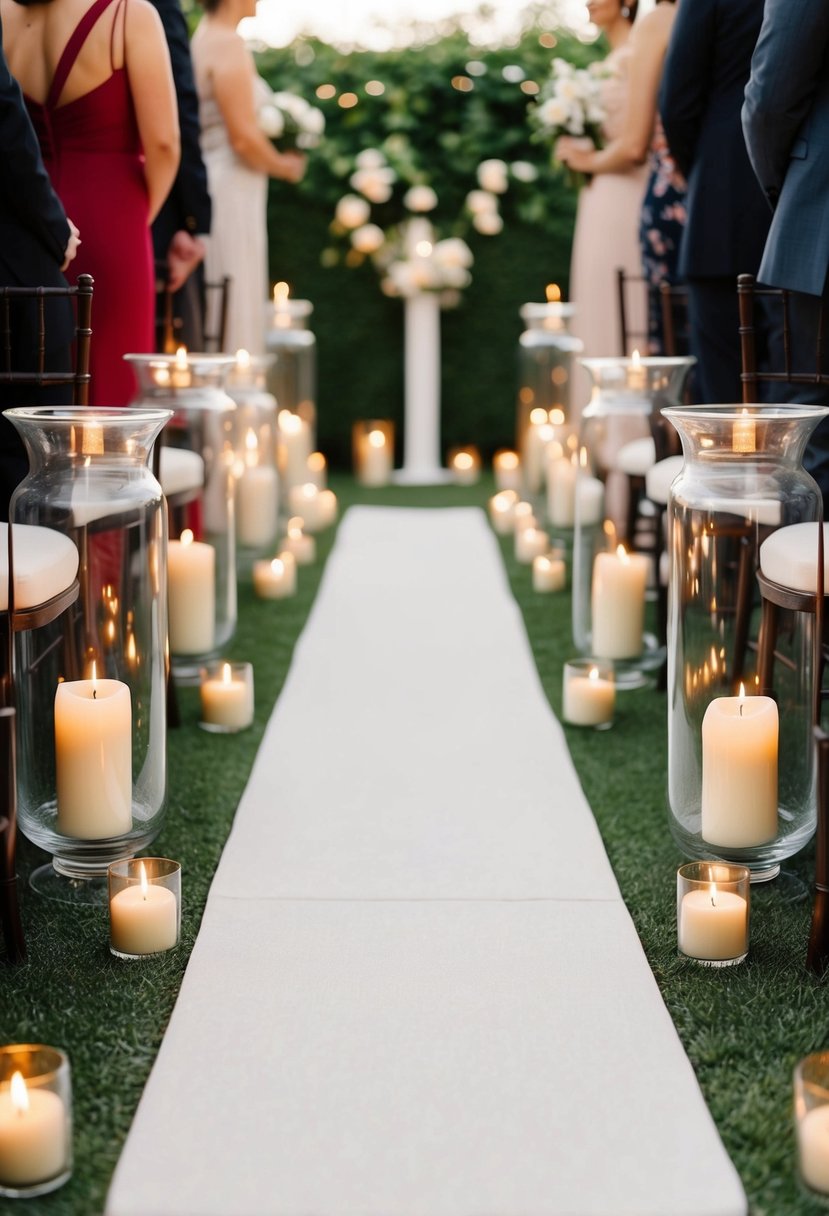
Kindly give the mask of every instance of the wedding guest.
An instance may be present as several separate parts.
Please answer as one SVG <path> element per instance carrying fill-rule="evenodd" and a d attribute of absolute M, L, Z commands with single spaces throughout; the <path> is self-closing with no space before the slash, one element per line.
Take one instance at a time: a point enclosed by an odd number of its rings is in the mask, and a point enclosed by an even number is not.
<path fill-rule="evenodd" d="M 676 282 L 680 241 L 685 219 L 685 184 L 670 155 L 657 109 L 659 82 L 676 9 L 674 0 L 661 0 L 652 11 L 642 16 L 634 24 L 629 37 L 630 57 L 629 74 L 630 84 L 624 118 L 618 133 L 600 149 L 573 138 L 558 140 L 555 152 L 572 168 L 591 176 L 632 172 L 648 160 L 648 174 L 639 210 L 639 234 L 642 271 L 650 288 L 648 325 L 650 353 L 656 354 L 664 351 L 664 337 L 658 288 L 663 281 Z M 617 346 L 602 352 L 608 354 L 619 350 Z"/>
<path fill-rule="evenodd" d="M 170 55 L 177 102 L 181 144 L 181 158 L 178 171 L 169 194 L 152 225 L 153 245 L 156 265 L 166 265 L 166 284 L 173 293 L 173 321 L 176 341 L 194 350 L 203 350 L 202 282 L 201 265 L 206 253 L 205 239 L 210 229 L 211 203 L 207 183 L 207 174 L 200 148 L 199 104 L 194 78 L 187 24 L 178 0 L 151 0 L 162 21 Z M 158 348 L 163 344 L 165 295 L 161 292 L 157 301 Z"/>
<path fill-rule="evenodd" d="M 160 19 L 148 0 L 0 0 L 10 68 L 18 78 L 39 139 L 46 167 L 59 197 L 85 233 L 76 265 L 77 273 L 89 273 L 95 281 L 94 335 L 90 351 L 90 405 L 121 406 L 129 404 L 135 394 L 134 374 L 122 355 L 154 350 L 155 280 L 149 225 L 159 212 L 176 175 L 179 153 L 178 123 L 169 54 Z"/>
<path fill-rule="evenodd" d="M 601 153 L 589 138 L 562 136 L 555 143 L 556 158 L 576 171 L 599 160 L 599 170 L 583 169 L 596 175 L 580 189 L 572 246 L 569 294 L 577 309 L 571 329 L 584 342 L 584 355 L 602 357 L 621 353 L 622 338 L 616 298 L 616 274 L 618 267 L 637 277 L 641 272 L 641 259 L 637 236 L 641 205 L 648 171 L 644 164 L 647 138 L 637 160 L 626 153 L 601 169 Z M 603 126 L 603 143 L 613 147 L 624 129 L 631 91 L 636 85 L 632 72 L 631 28 L 636 14 L 636 3 L 626 5 L 619 0 L 589 0 L 587 7 L 591 22 L 601 29 L 611 49 L 603 62 L 608 74 L 602 88 L 602 101 L 606 116 Z M 573 400 L 575 420 L 589 399 L 591 382 L 583 370 Z M 632 328 L 644 329 L 644 308 L 640 323 L 633 322 Z"/>
<path fill-rule="evenodd" d="M 267 222 L 267 197 L 269 177 L 297 183 L 305 171 L 305 155 L 293 151 L 279 152 L 259 127 L 258 111 L 271 95 L 270 88 L 257 72 L 253 56 L 236 29 L 242 18 L 255 15 L 255 0 L 204 0 L 205 13 L 192 39 L 192 53 L 200 105 L 203 150 L 213 208 L 213 219 L 205 266 L 206 277 L 215 283 L 230 276 L 230 299 L 225 346 L 231 353 L 240 348 L 261 354 L 265 343 L 265 306 L 269 296 Z"/>
<path fill-rule="evenodd" d="M 826 200 L 829 195 L 829 6 L 821 0 L 767 0 L 761 31 L 753 56 L 742 116 L 749 157 L 773 215 L 758 275 L 763 284 L 789 289 L 792 367 L 797 371 L 815 370 L 822 310 L 824 314 L 820 372 L 829 374 L 829 342 L 826 337 L 829 320 L 829 231 Z M 821 486 L 825 500 L 829 500 L 829 426 L 822 422 L 807 449 L 803 462 Z M 788 398 L 807 403 L 829 404 L 827 385 L 788 386 Z"/>
<path fill-rule="evenodd" d="M 78 252 L 79 231 L 67 217 L 45 171 L 37 140 L 16 80 L 11 76 L 3 49 L 0 24 L 0 161 L 3 167 L 0 177 L 0 286 L 66 286 L 63 274 Z M 17 432 L 6 419 L 0 416 L 0 520 L 8 520 L 8 504 L 12 491 L 27 471 L 27 459 Z M 52 308 L 47 318 L 47 368 L 56 371 L 68 368 L 73 324 L 69 302 Z M 15 310 L 10 320 L 13 326 L 12 341 L 16 366 L 21 370 L 34 370 L 35 317 L 32 309 Z M 47 403 L 38 393 L 26 393 L 18 386 L 0 386 L 0 409 L 16 404 Z"/>
<path fill-rule="evenodd" d="M 696 392 L 701 403 L 741 401 L 739 323 L 735 277 L 741 273 L 757 274 L 771 216 L 750 167 L 742 133 L 740 117 L 743 95 L 763 14 L 763 0 L 681 0 L 667 51 L 659 104 L 667 140 L 678 167 L 688 180 L 687 219 L 678 268 L 688 287 L 691 351 L 697 357 Z"/>

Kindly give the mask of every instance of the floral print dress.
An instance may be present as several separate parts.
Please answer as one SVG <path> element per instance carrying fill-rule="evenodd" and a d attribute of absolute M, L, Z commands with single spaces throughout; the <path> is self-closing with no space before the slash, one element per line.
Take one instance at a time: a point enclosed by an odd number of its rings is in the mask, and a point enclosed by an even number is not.
<path fill-rule="evenodd" d="M 655 355 L 664 354 L 664 331 L 659 287 L 662 282 L 677 283 L 680 243 L 686 220 L 686 183 L 676 167 L 667 144 L 661 120 L 658 114 L 649 157 L 649 175 L 642 204 L 639 233 L 640 237 L 643 273 L 649 285 L 649 315 L 648 319 L 649 353 Z M 681 339 L 678 333 L 678 346 Z"/>

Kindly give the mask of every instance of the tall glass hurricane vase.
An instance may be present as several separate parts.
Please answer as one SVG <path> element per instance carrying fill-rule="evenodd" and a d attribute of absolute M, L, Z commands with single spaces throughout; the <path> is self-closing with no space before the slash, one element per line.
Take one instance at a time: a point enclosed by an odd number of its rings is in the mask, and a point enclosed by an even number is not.
<path fill-rule="evenodd" d="M 772 688 L 759 688 L 757 661 L 760 601 L 757 579 L 760 544 L 778 528 L 821 519 L 820 489 L 802 467 L 802 453 L 814 427 L 828 411 L 817 406 L 720 406 L 665 409 L 664 413 L 680 434 L 684 459 L 682 471 L 672 485 L 668 504 L 669 590 L 668 651 L 668 793 L 671 830 L 682 851 L 691 858 L 718 859 L 748 865 L 754 881 L 775 877 L 782 861 L 804 847 L 816 828 L 815 754 L 812 735 L 816 656 L 815 614 L 791 613 L 785 641 L 790 661 L 776 663 Z"/>
<path fill-rule="evenodd" d="M 52 863 L 32 876 L 36 888 L 61 898 L 81 898 L 93 890 L 87 880 L 104 877 L 110 861 L 131 856 L 154 840 L 162 824 L 166 794 L 167 518 L 163 494 L 148 465 L 153 443 L 170 414 L 162 409 L 31 408 L 6 411 L 26 444 L 31 470 L 15 492 L 10 505 L 11 525 L 30 524 L 57 530 L 70 538 L 78 549 L 80 594 L 75 604 L 50 625 L 15 634 L 14 674 L 18 713 L 18 782 L 20 830 L 52 856 Z"/>

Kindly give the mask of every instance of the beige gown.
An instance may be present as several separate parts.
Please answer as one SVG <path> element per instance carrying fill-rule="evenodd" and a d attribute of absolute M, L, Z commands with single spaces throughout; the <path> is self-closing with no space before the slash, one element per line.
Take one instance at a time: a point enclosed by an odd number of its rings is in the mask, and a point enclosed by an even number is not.
<path fill-rule="evenodd" d="M 648 175 L 647 164 L 624 172 L 598 174 L 580 191 L 572 246 L 570 280 L 570 298 L 577 308 L 571 331 L 584 342 L 584 356 L 601 357 L 622 354 L 621 330 L 617 300 L 617 268 L 623 267 L 629 275 L 642 276 L 642 263 L 639 236 L 640 211 Z M 630 47 L 626 44 L 608 54 L 605 63 L 612 73 L 602 86 L 607 117 L 604 128 L 605 142 L 619 135 L 626 111 Z M 590 397 L 591 378 L 584 369 L 579 368 L 574 386 L 573 411 L 576 420 Z M 628 328 L 639 332 L 646 331 L 645 295 L 642 291 L 640 315 L 636 310 L 638 293 L 629 293 Z"/>

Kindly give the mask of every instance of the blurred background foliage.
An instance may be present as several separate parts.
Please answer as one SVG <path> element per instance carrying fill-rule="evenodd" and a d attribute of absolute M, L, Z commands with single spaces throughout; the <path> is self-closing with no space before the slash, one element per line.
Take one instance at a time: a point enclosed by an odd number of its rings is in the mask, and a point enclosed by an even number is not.
<path fill-rule="evenodd" d="M 471 43 L 468 18 L 408 29 L 409 46 L 384 52 L 338 48 L 312 38 L 301 38 L 288 47 L 258 50 L 257 67 L 274 89 L 295 92 L 323 111 L 327 126 L 321 145 L 309 154 L 306 177 L 299 187 L 272 181 L 269 200 L 270 277 L 288 281 L 292 294 L 313 301 L 312 325 L 319 346 L 319 444 L 335 467 L 349 464 L 351 422 L 362 417 L 392 418 L 401 440 L 403 409 L 403 302 L 383 296 L 374 267 L 346 247 L 332 226 L 336 201 L 347 192 L 356 154 L 367 148 L 381 148 L 399 176 L 390 202 L 372 208 L 372 220 L 384 227 L 402 217 L 402 196 L 410 184 L 429 184 L 439 197 L 431 216 L 440 236 L 463 235 L 473 251 L 472 284 L 462 292 L 459 308 L 442 313 L 442 436 L 444 447 L 476 441 L 486 453 L 513 440 L 517 340 L 522 328 L 518 310 L 525 301 L 543 300 L 547 283 L 558 283 L 566 295 L 576 197 L 552 163 L 549 146 L 534 140 L 527 112 L 556 55 L 583 65 L 605 52 L 601 44 L 586 44 L 557 22 L 550 4 L 527 10 L 523 31 L 509 46 Z M 492 158 L 532 165 L 538 174 L 531 183 L 514 177 L 499 201 L 504 227 L 497 236 L 483 236 L 471 229 L 463 201 L 478 184 L 476 170 L 481 161 Z M 485 27 L 488 9 L 479 10 L 478 28 Z"/>

